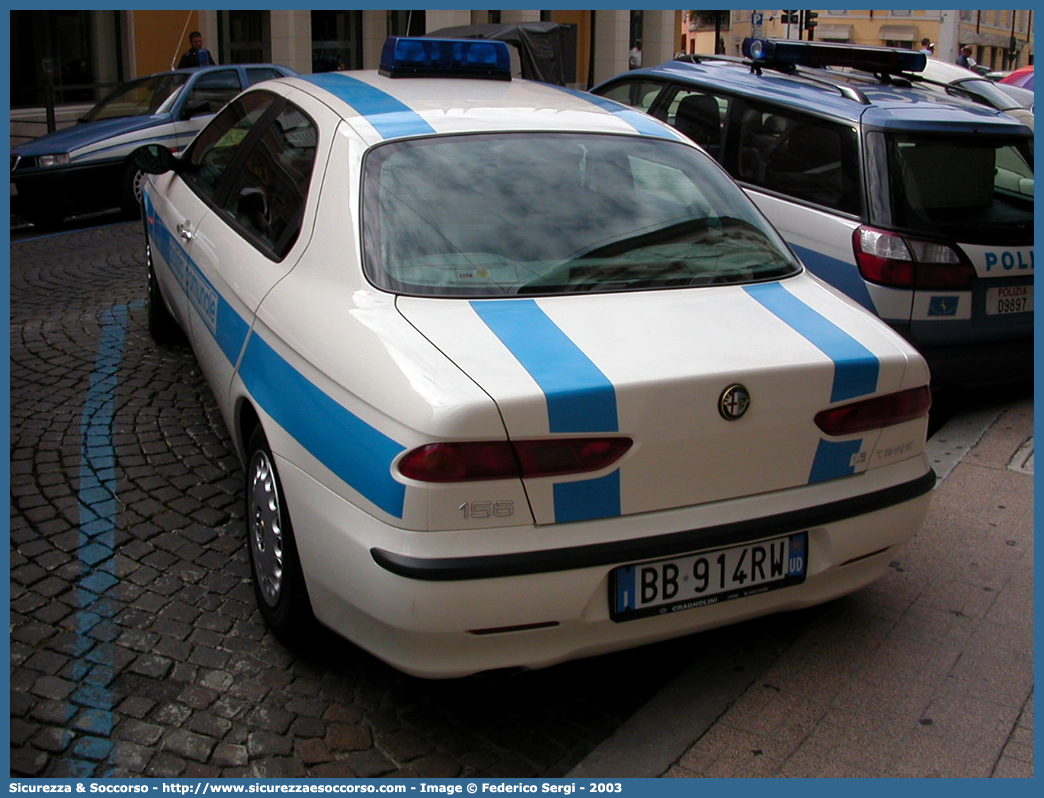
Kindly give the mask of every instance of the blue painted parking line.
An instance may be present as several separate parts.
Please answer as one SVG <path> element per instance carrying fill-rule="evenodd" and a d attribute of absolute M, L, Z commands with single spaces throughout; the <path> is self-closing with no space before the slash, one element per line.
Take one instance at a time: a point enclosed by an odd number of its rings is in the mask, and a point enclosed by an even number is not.
<path fill-rule="evenodd" d="M 118 582 L 115 572 L 115 541 L 118 518 L 116 455 L 113 440 L 113 428 L 120 369 L 128 317 L 128 306 L 119 305 L 101 315 L 102 328 L 94 367 L 83 406 L 79 490 L 79 534 L 78 557 L 81 568 L 76 587 L 77 602 L 73 678 L 78 686 L 70 696 L 70 711 L 79 711 L 78 727 L 87 732 L 74 743 L 70 765 L 84 776 L 93 774 L 97 763 L 107 760 L 113 746 L 111 739 L 114 698 L 109 686 L 116 674 L 114 652 L 109 632 L 115 609 L 104 593 Z"/>

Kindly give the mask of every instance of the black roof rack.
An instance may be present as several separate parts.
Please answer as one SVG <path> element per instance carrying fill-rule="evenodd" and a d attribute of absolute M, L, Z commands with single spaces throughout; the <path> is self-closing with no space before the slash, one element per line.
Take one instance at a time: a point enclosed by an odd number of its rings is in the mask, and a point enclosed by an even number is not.
<path fill-rule="evenodd" d="M 840 84 L 823 79 L 811 74 L 806 70 L 799 71 L 792 64 L 788 65 L 784 64 L 774 65 L 758 63 L 751 59 L 743 57 L 724 55 L 689 54 L 676 57 L 675 61 L 697 64 L 709 61 L 724 61 L 749 66 L 752 73 L 760 75 L 763 69 L 770 69 L 784 75 L 797 75 L 806 80 L 835 90 L 843 97 L 863 105 L 871 105 L 866 95 L 856 87 Z"/>
<path fill-rule="evenodd" d="M 705 61 L 722 61 L 745 64 L 749 63 L 748 59 L 738 56 L 731 56 L 723 54 L 687 54 L 685 55 L 676 56 L 673 60 L 689 63 L 701 63 Z"/>

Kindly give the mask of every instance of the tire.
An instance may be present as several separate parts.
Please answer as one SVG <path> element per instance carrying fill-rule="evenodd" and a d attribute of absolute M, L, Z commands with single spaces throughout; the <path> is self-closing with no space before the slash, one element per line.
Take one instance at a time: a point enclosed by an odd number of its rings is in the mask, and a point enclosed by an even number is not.
<path fill-rule="evenodd" d="M 183 345 L 187 343 L 187 338 L 176 320 L 169 311 L 164 301 L 155 273 L 151 251 L 151 241 L 146 231 L 145 239 L 148 268 L 147 287 L 147 306 L 148 328 L 150 335 L 156 343 L 163 345 Z"/>
<path fill-rule="evenodd" d="M 306 642 L 317 626 L 311 606 L 297 550 L 288 509 L 271 450 L 261 427 L 257 425 L 251 434 L 247 450 L 247 466 L 245 475 L 246 533 L 255 599 L 264 621 L 282 642 L 295 646 Z"/>
<path fill-rule="evenodd" d="M 120 207 L 123 214 L 132 219 L 141 218 L 141 192 L 142 184 L 146 175 L 131 162 L 125 168 L 122 178 L 120 196 Z"/>

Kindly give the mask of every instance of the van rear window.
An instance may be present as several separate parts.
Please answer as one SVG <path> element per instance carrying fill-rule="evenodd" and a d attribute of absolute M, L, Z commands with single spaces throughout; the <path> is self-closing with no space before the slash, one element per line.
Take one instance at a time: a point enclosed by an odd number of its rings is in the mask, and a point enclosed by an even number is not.
<path fill-rule="evenodd" d="M 891 135 L 888 140 L 892 225 L 899 227 L 959 239 L 1018 240 L 1031 238 L 1033 223 L 1033 156 L 1031 139 L 999 139 L 981 136 L 965 138 Z"/>

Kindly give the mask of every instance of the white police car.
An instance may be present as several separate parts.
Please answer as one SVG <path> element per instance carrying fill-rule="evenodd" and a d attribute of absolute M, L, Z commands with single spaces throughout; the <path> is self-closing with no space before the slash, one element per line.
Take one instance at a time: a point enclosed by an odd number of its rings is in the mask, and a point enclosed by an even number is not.
<path fill-rule="evenodd" d="M 747 39 L 744 59 L 724 56 L 690 56 L 650 69 L 630 71 L 593 88 L 593 93 L 635 106 L 675 126 L 706 148 L 747 191 L 809 269 L 891 324 L 927 356 L 935 385 L 1025 378 L 1033 374 L 1033 131 L 988 105 L 980 87 L 972 103 L 972 87 L 929 86 L 921 75 L 927 57 L 912 51 L 812 42 Z"/>
<path fill-rule="evenodd" d="M 63 128 L 11 149 L 11 211 L 38 226 L 52 225 L 73 214 L 119 207 L 126 213 L 138 213 L 137 183 L 140 177 L 129 161 L 133 149 L 154 141 L 176 150 L 183 148 L 226 102 L 244 89 L 263 80 L 296 74 L 294 70 L 274 64 L 238 64 L 158 73 L 122 84 L 87 112 L 75 126 Z"/>
<path fill-rule="evenodd" d="M 161 342 L 188 335 L 246 465 L 247 534 L 258 603 L 266 622 L 286 640 L 307 633 L 312 617 L 413 675 L 445 677 L 508 667 L 538 667 L 832 599 L 875 580 L 923 521 L 935 477 L 924 455 L 929 374 L 923 358 L 887 326 L 803 270 L 759 212 L 713 160 L 665 124 L 589 94 L 511 78 L 503 42 L 392 38 L 384 46 L 381 72 L 330 73 L 282 79 L 248 90 L 227 106 L 177 159 L 158 146 L 142 148 L 135 161 L 151 175 L 143 190 L 149 262 L 149 327 Z"/>

